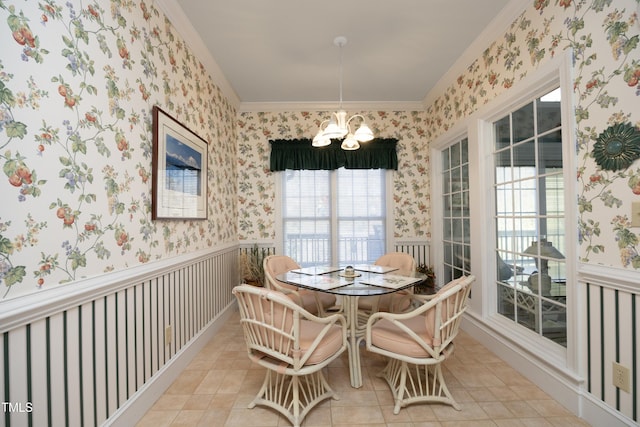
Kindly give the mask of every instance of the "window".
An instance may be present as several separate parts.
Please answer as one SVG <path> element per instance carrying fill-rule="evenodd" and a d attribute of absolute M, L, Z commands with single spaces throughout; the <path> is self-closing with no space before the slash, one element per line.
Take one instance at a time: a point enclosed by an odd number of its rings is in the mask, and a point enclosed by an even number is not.
<path fill-rule="evenodd" d="M 494 122 L 494 191 L 495 197 L 497 305 L 498 313 L 538 334 L 566 347 L 566 298 L 565 237 L 564 189 L 561 123 L 560 89 L 555 89 L 531 101 Z"/>
<path fill-rule="evenodd" d="M 444 275 L 442 284 L 464 275 L 468 275 L 471 271 L 470 260 L 471 256 L 470 243 L 469 175 L 468 140 L 464 138 L 445 149 L 441 152 L 442 159 L 443 205 L 443 233 Z"/>
<path fill-rule="evenodd" d="M 282 190 L 283 198 L 283 235 L 284 242 L 283 253 L 291 257 L 303 266 L 322 265 L 340 265 L 362 263 L 372 263 L 386 251 L 386 209 L 385 190 L 386 186 L 385 169 L 348 169 L 341 168 L 333 171 L 321 170 L 286 170 L 283 174 Z"/>

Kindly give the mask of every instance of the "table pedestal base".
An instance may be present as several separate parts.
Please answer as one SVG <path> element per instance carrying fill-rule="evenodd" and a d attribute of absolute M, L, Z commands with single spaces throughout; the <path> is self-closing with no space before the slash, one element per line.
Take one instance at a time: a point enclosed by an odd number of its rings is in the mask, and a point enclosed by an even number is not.
<path fill-rule="evenodd" d="M 358 327 L 358 296 L 343 296 L 344 312 L 347 323 L 348 333 L 348 351 L 350 374 L 351 387 L 358 388 L 362 387 L 362 378 L 360 354 L 360 343 L 364 337 L 364 330 Z"/>

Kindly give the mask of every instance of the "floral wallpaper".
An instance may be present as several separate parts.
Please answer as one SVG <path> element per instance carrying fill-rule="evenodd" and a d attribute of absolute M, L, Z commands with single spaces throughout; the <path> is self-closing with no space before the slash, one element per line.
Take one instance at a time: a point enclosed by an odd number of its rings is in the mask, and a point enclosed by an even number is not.
<path fill-rule="evenodd" d="M 502 37 L 492 43 L 422 112 L 366 112 L 369 121 L 380 128 L 375 130 L 380 136 L 400 138 L 399 158 L 402 162 L 394 178 L 394 236 L 401 238 L 430 237 L 429 167 L 428 144 L 512 86 L 556 55 L 572 48 L 574 57 L 574 98 L 575 105 L 578 194 L 576 226 L 579 232 L 579 255 L 581 261 L 640 270 L 640 229 L 630 227 L 631 203 L 640 200 L 640 160 L 624 170 L 613 172 L 600 169 L 592 156 L 593 147 L 601 133 L 614 124 L 628 122 L 640 130 L 640 60 L 638 11 L 640 0 L 531 0 L 531 5 L 511 25 Z M 330 113 L 241 113 L 238 125 L 239 146 L 240 240 L 274 239 L 274 176 L 268 170 L 269 139 L 313 137 L 318 125 Z"/>
<path fill-rule="evenodd" d="M 239 239 L 248 241 L 275 240 L 275 212 L 278 207 L 275 197 L 275 184 L 278 174 L 269 171 L 269 159 L 270 149 L 268 141 L 274 139 L 288 139 L 313 138 L 321 122 L 330 116 L 330 111 L 320 112 L 288 112 L 284 113 L 244 112 L 239 114 L 238 125 L 239 213 Z M 407 111 L 348 111 L 349 114 L 362 114 L 377 137 L 398 139 L 398 170 L 393 172 L 394 234 L 396 238 L 429 238 L 430 198 L 429 191 L 430 179 L 428 150 L 424 136 L 427 131 L 425 112 Z"/>
<path fill-rule="evenodd" d="M 0 59 L 0 190 L 3 202 L 0 208 L 0 299 L 10 298 L 84 278 L 237 240 L 236 147 L 235 112 L 202 65 L 151 1 L 114 0 L 108 1 L 0 0 L 0 38 L 3 44 Z M 209 188 L 208 221 L 151 221 L 152 106 L 157 104 L 208 142 Z"/>
<path fill-rule="evenodd" d="M 118 0 L 106 1 L 0 0 L 0 152 L 2 205 L 0 209 L 0 299 L 11 298 L 77 280 L 228 242 L 274 240 L 275 176 L 268 171 L 268 139 L 309 137 L 330 112 L 246 112 L 238 114 L 176 31 L 150 0 Z M 599 168 L 591 153 L 599 135 L 614 124 L 627 123 L 639 128 L 640 66 L 638 0 L 531 0 L 531 5 L 510 25 L 504 36 L 492 42 L 424 111 L 364 111 L 379 136 L 399 139 L 399 170 L 394 173 L 394 235 L 398 238 L 430 238 L 429 161 L 427 144 L 559 53 L 572 48 L 576 129 L 579 253 L 582 262 L 640 269 L 640 230 L 630 226 L 631 202 L 640 200 L 640 163 L 636 161 L 626 169 L 613 172 Z M 205 221 L 151 221 L 151 109 L 157 104 L 209 142 L 209 218 Z"/>
<path fill-rule="evenodd" d="M 638 13 L 640 0 L 531 0 L 531 6 L 514 21 L 503 37 L 493 42 L 427 109 L 427 138 L 431 140 L 449 129 L 454 124 L 511 87 L 542 64 L 568 49 L 573 51 L 574 63 L 573 70 L 576 135 L 578 195 L 576 224 L 579 234 L 579 261 L 640 270 L 640 229 L 630 227 L 631 203 L 640 201 L 640 160 L 625 169 L 614 172 L 600 169 L 591 154 L 599 135 L 611 126 L 620 123 L 629 123 L 640 130 L 640 58 Z"/>

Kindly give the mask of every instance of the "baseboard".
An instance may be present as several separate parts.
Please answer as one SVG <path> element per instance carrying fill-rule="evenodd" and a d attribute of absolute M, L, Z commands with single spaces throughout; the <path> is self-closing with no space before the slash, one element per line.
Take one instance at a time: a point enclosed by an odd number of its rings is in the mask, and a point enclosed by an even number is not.
<path fill-rule="evenodd" d="M 173 382 L 191 362 L 195 356 L 199 353 L 223 326 L 237 309 L 237 305 L 235 302 L 226 307 L 224 311 L 207 326 L 189 343 L 184 347 L 143 386 L 109 418 L 104 422 L 103 426 L 128 427 L 135 425 L 148 411 Z"/>
<path fill-rule="evenodd" d="M 574 414 L 594 426 L 622 427 L 627 426 L 638 426 L 634 422 L 585 391 L 579 382 L 576 382 L 569 377 L 564 378 L 557 374 L 557 370 L 548 368 L 538 359 L 492 329 L 475 317 L 466 315 L 464 319 L 461 328 L 507 363 Z"/>

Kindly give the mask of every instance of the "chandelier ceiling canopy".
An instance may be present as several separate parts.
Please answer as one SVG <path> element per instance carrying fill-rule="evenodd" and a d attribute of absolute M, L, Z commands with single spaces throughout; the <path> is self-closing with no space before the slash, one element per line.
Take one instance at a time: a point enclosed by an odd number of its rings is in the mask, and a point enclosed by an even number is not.
<path fill-rule="evenodd" d="M 330 119 L 325 120 L 321 123 L 318 131 L 313 140 L 312 145 L 315 147 L 323 147 L 331 144 L 331 140 L 344 138 L 340 147 L 345 150 L 355 150 L 359 148 L 361 143 L 371 141 L 374 137 L 372 130 L 367 125 L 363 116 L 358 113 L 347 118 L 347 113 L 342 106 L 343 99 L 342 92 L 342 81 L 343 73 L 342 58 L 343 56 L 342 51 L 347 42 L 346 37 L 339 36 L 334 39 L 334 44 L 340 48 L 340 77 L 339 82 L 340 102 L 338 111 L 332 113 Z M 351 126 L 356 124 L 357 121 L 360 124 L 354 133 Z"/>

